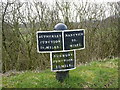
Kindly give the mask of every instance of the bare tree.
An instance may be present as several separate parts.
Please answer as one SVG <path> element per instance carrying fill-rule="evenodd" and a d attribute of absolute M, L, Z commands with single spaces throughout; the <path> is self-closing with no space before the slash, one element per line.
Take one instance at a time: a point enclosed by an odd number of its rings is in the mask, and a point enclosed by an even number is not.
<path fill-rule="evenodd" d="M 36 0 L 33 1 L 35 2 L 21 2 L 18 0 L 16 0 L 12 2 L 8 1 L 6 3 L 2 2 L 2 44 L 3 44 L 2 48 L 3 54 L 2 52 L 3 67 L 3 71 L 14 70 L 12 69 L 19 70 L 32 70 L 37 69 L 42 70 L 47 68 L 50 67 L 49 54 L 38 54 L 36 48 L 36 31 L 41 30 L 53 30 L 54 26 L 58 23 L 61 22 L 65 23 L 68 27 L 68 29 L 72 29 L 83 28 L 85 29 L 86 41 L 86 47 L 85 49 L 81 51 L 77 51 L 77 59 L 78 57 L 77 63 L 85 62 L 89 62 L 93 60 L 97 60 L 107 58 L 110 56 L 116 56 L 114 57 L 120 56 L 119 54 L 118 54 L 120 50 L 118 50 L 120 46 L 119 35 L 119 23 L 120 21 L 117 15 L 119 15 L 119 2 L 115 3 L 104 4 L 100 4 L 85 2 L 77 2 L 79 3 L 71 2 L 64 2 L 63 0 L 60 2 L 54 2 L 52 6 L 47 3 L 39 2 Z M 109 7 L 108 11 L 110 11 L 110 15 L 111 16 L 107 17 L 106 12 L 107 11 L 106 6 L 107 8 Z M 114 16 L 115 14 L 115 18 L 110 17 Z M 116 20 L 117 17 L 117 22 Z"/>

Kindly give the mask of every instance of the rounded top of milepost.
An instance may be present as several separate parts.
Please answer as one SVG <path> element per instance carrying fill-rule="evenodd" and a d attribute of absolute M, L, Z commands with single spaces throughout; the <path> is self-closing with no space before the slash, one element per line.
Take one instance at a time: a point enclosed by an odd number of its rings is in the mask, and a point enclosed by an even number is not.
<path fill-rule="evenodd" d="M 66 25 L 62 23 L 59 23 L 55 25 L 54 30 L 67 30 L 67 26 Z"/>

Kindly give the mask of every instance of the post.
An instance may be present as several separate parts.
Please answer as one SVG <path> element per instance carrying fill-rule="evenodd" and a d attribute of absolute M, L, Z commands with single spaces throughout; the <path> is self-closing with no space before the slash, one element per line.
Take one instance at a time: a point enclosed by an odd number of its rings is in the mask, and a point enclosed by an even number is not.
<path fill-rule="evenodd" d="M 58 81 L 62 83 L 66 77 L 69 77 L 69 70 L 65 71 L 57 71 L 56 74 L 56 78 Z M 59 23 L 55 25 L 54 30 L 67 30 L 67 26 L 66 25 L 62 23 Z"/>
<path fill-rule="evenodd" d="M 69 77 L 69 71 L 58 71 L 60 72 L 56 72 L 56 79 L 60 82 L 62 83 L 66 77 Z"/>

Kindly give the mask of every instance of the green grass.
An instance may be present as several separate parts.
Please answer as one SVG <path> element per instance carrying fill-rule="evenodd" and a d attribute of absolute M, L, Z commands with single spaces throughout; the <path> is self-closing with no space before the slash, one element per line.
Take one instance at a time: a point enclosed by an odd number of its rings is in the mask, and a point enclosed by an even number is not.
<path fill-rule="evenodd" d="M 82 65 L 78 67 L 74 70 L 71 70 L 69 74 L 69 78 L 65 78 L 67 79 L 62 83 L 58 82 L 55 78 L 55 72 L 51 72 L 50 70 L 46 70 L 42 72 L 37 73 L 37 72 L 28 71 L 26 72 L 11 76 L 7 76 L 3 75 L 3 88 L 118 88 L 118 60 L 120 60 L 120 59 L 110 59 L 112 60 L 100 61 L 96 61 L 86 64 L 87 65 Z"/>

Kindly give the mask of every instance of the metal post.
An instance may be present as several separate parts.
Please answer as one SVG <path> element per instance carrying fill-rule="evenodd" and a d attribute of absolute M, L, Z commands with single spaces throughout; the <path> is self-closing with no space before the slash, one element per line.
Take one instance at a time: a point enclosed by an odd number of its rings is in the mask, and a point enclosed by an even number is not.
<path fill-rule="evenodd" d="M 56 72 L 56 79 L 60 82 L 62 83 L 65 79 L 65 78 L 69 77 L 69 71 L 59 71 L 61 72 Z"/>
<path fill-rule="evenodd" d="M 59 71 L 57 72 L 56 73 L 56 79 L 60 82 L 62 83 L 65 79 L 65 78 L 69 77 L 69 71 Z M 67 30 L 67 26 L 66 25 L 62 23 L 59 23 L 55 25 L 54 30 Z"/>

